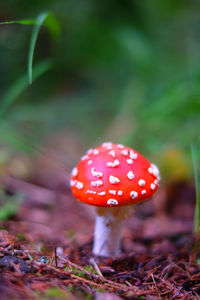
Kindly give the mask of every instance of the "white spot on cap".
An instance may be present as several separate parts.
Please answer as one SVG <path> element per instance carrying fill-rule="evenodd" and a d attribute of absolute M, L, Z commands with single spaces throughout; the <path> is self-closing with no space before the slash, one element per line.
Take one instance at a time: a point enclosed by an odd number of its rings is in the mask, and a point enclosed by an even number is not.
<path fill-rule="evenodd" d="M 99 192 L 98 195 L 103 196 L 107 193 L 104 191 L 101 192 Z"/>
<path fill-rule="evenodd" d="M 92 160 L 90 160 L 87 162 L 89 166 L 90 165 L 92 164 Z"/>
<path fill-rule="evenodd" d="M 159 175 L 159 171 L 158 167 L 154 164 L 152 162 L 151 166 L 152 170 L 152 174 L 156 177 L 160 176 Z"/>
<path fill-rule="evenodd" d="M 95 171 L 95 170 L 94 166 L 91 170 L 92 175 L 96 177 L 100 177 L 99 178 L 103 177 L 103 173 L 101 172 L 99 172 Z"/>
<path fill-rule="evenodd" d="M 138 155 L 137 153 L 131 150 L 129 156 L 130 154 L 130 158 L 133 159 L 137 159 Z"/>
<path fill-rule="evenodd" d="M 78 182 L 77 181 L 76 186 L 79 190 L 83 189 L 83 183 L 82 182 Z"/>
<path fill-rule="evenodd" d="M 148 170 L 149 174 L 152 174 L 153 172 L 153 171 L 152 167 L 149 167 Z"/>
<path fill-rule="evenodd" d="M 129 171 L 127 174 L 127 176 L 131 181 L 134 177 L 134 175 L 132 171 Z"/>
<path fill-rule="evenodd" d="M 78 172 L 77 168 L 73 168 L 72 173 L 73 176 L 75 176 L 79 173 Z"/>
<path fill-rule="evenodd" d="M 93 152 L 94 155 L 98 155 L 99 154 L 99 150 L 98 149 L 94 149 Z"/>
<path fill-rule="evenodd" d="M 123 194 L 123 191 L 121 190 L 119 190 L 117 194 L 120 196 L 124 195 Z"/>
<path fill-rule="evenodd" d="M 71 179 L 70 184 L 71 187 L 75 185 L 75 181 L 72 180 Z"/>
<path fill-rule="evenodd" d="M 125 156 L 128 156 L 128 150 L 125 150 L 125 149 L 121 151 L 121 154 Z"/>
<path fill-rule="evenodd" d="M 138 181 L 138 185 L 142 187 L 143 186 L 144 186 L 146 182 L 144 181 L 146 180 L 141 179 Z"/>
<path fill-rule="evenodd" d="M 138 193 L 135 191 L 131 191 L 130 195 L 133 200 L 137 198 L 138 197 Z"/>
<path fill-rule="evenodd" d="M 116 155 L 114 150 L 111 150 L 108 154 L 112 156 L 113 157 L 117 156 Z"/>
<path fill-rule="evenodd" d="M 109 190 L 109 193 L 115 195 L 116 195 L 116 190 Z"/>
<path fill-rule="evenodd" d="M 108 205 L 118 205 L 118 201 L 115 199 L 109 199 L 107 202 Z"/>
<path fill-rule="evenodd" d="M 100 180 L 96 180 L 98 181 L 91 181 L 91 186 L 93 186 L 98 187 L 103 185 L 103 182 Z"/>
<path fill-rule="evenodd" d="M 117 144 L 117 147 L 121 149 L 124 148 L 124 145 L 120 144 Z"/>
<path fill-rule="evenodd" d="M 150 187 L 153 191 L 156 187 L 156 186 L 153 182 L 150 186 Z"/>
<path fill-rule="evenodd" d="M 141 193 L 143 195 L 147 193 L 146 190 L 142 190 Z"/>
<path fill-rule="evenodd" d="M 109 178 L 109 182 L 112 184 L 116 184 L 120 182 L 120 179 L 117 177 L 115 177 L 111 175 Z"/>
<path fill-rule="evenodd" d="M 93 150 L 91 147 L 87 152 L 88 155 L 92 154 Z"/>
<path fill-rule="evenodd" d="M 158 180 L 156 178 L 154 181 L 154 184 L 158 184 Z"/>
<path fill-rule="evenodd" d="M 108 149 L 111 149 L 112 147 L 112 143 L 110 142 L 106 142 L 102 144 L 102 146 Z"/>
<path fill-rule="evenodd" d="M 85 155 L 81 157 L 81 160 L 85 160 L 89 159 L 88 155 Z"/>
<path fill-rule="evenodd" d="M 129 164 L 133 164 L 133 160 L 131 159 L 127 159 L 127 163 Z"/>
<path fill-rule="evenodd" d="M 86 193 L 95 194 L 96 194 L 96 191 L 88 190 L 87 189 Z"/>
<path fill-rule="evenodd" d="M 108 167 L 115 167 L 119 165 L 120 165 L 120 164 L 119 160 L 115 159 L 114 162 L 107 162 L 106 165 Z"/>

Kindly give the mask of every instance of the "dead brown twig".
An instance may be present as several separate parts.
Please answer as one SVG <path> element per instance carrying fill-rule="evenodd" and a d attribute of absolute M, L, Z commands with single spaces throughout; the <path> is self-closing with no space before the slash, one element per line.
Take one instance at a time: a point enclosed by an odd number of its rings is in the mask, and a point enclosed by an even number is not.
<path fill-rule="evenodd" d="M 161 300 L 161 296 L 158 289 L 155 279 L 153 274 L 152 272 L 151 276 L 154 284 L 157 291 L 158 296 L 160 300 Z"/>
<path fill-rule="evenodd" d="M 104 277 L 100 270 L 98 265 L 93 257 L 89 260 L 89 261 L 92 266 L 93 266 L 100 278 L 104 278 Z"/>
<path fill-rule="evenodd" d="M 73 273 L 73 269 L 72 271 L 68 270 L 58 269 L 52 266 L 46 265 L 43 264 L 35 261 L 34 264 L 39 270 L 41 267 L 44 272 L 46 268 L 46 270 L 52 273 L 55 273 L 64 280 L 68 279 L 67 277 L 73 278 L 77 281 L 86 283 L 91 286 L 98 286 L 96 287 L 112 290 L 116 290 L 114 291 L 120 290 L 126 293 L 129 292 L 133 292 L 135 296 L 136 295 L 138 296 L 143 295 L 152 294 L 152 291 L 147 290 L 145 291 L 141 291 L 138 289 L 134 287 L 124 285 L 104 278 L 100 278 L 98 275 L 89 273 L 89 272 L 80 267 L 73 263 L 72 264 L 69 260 L 65 260 L 69 263 L 74 266 L 78 269 L 85 273 L 84 274 L 88 275 L 90 279 L 78 276 L 74 274 Z M 95 279 L 96 281 L 93 280 Z"/>

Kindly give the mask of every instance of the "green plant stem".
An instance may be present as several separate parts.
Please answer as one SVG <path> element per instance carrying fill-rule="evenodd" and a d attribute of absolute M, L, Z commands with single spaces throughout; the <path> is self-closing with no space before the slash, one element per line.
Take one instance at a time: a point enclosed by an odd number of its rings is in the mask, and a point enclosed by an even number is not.
<path fill-rule="evenodd" d="M 194 221 L 194 225 L 195 241 L 193 257 L 193 260 L 195 260 L 197 254 L 199 242 L 199 231 L 200 213 L 200 200 L 199 187 L 199 183 L 198 164 L 198 158 L 197 151 L 196 147 L 192 144 L 191 146 L 192 158 L 194 172 L 195 188 L 195 196 L 196 200 L 195 204 Z"/>
<path fill-rule="evenodd" d="M 48 16 L 48 12 L 44 12 L 44 13 L 39 14 L 37 18 L 36 19 L 36 24 L 34 26 L 33 31 L 31 37 L 29 49 L 28 56 L 28 72 L 29 84 L 33 83 L 32 82 L 32 71 L 33 59 L 35 47 L 38 35 L 40 28 L 47 17 Z"/>

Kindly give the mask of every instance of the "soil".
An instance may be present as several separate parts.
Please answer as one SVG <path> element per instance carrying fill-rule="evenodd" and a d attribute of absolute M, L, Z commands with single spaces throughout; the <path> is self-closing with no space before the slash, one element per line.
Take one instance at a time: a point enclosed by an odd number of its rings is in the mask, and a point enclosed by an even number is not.
<path fill-rule="evenodd" d="M 193 219 L 195 200 L 194 189 L 190 183 L 182 182 L 160 186 L 159 191 L 154 198 L 140 205 L 135 205 L 131 217 L 124 222 L 122 237 L 122 253 L 119 257 L 105 258 L 98 258 L 92 256 L 93 229 L 95 214 L 94 208 L 83 204 L 74 199 L 69 188 L 67 175 L 62 171 L 58 171 L 56 176 L 48 170 L 42 174 L 35 174 L 25 180 L 15 178 L 8 175 L 2 178 L 2 184 L 5 192 L 12 196 L 23 192 L 23 200 L 17 213 L 7 220 L 1 221 L 0 242 L 0 299 L 98 299 L 145 299 L 149 300 L 164 299 L 200 299 L 200 265 L 198 261 L 199 253 L 194 251 Z"/>

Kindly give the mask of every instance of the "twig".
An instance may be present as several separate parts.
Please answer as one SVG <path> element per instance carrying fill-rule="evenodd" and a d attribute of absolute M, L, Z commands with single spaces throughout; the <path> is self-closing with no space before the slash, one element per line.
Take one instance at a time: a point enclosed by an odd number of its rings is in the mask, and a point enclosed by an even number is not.
<path fill-rule="evenodd" d="M 27 254 L 28 259 L 32 261 L 33 259 L 29 252 Z"/>
<path fill-rule="evenodd" d="M 100 270 L 98 265 L 93 257 L 91 259 L 90 257 L 89 263 L 93 266 L 100 278 L 104 278 L 104 277 Z"/>
<path fill-rule="evenodd" d="M 135 293 L 133 294 L 138 296 L 141 295 L 147 295 L 151 292 L 149 291 L 142 291 L 142 292 L 136 288 L 120 284 L 104 278 L 101 278 L 97 275 L 92 274 L 79 267 L 79 269 L 82 269 L 85 274 L 89 274 L 93 280 L 88 279 L 81 277 L 78 276 L 72 273 L 72 271 L 68 270 L 69 271 L 57 269 L 55 267 L 47 265 L 45 265 L 39 262 L 35 262 L 35 264 L 39 267 L 43 266 L 49 271 L 54 272 L 59 275 L 65 276 L 69 276 L 74 279 L 87 283 L 92 286 L 96 286 L 100 287 L 105 288 L 105 287 L 114 289 L 115 290 L 121 290 L 125 292 L 127 292 L 131 291 Z M 99 281 L 100 282 L 95 282 L 94 279 L 94 275 L 96 277 L 95 279 Z M 76 265 L 74 264 L 70 262 L 72 265 Z"/>
<path fill-rule="evenodd" d="M 59 255 L 59 259 L 60 259 L 65 263 L 66 263 L 71 266 L 77 269 L 78 270 L 79 270 L 90 277 L 94 279 L 97 279 L 98 281 L 99 277 L 97 274 L 93 274 L 89 272 L 83 268 L 76 264 L 71 262 L 70 260 L 63 257 L 60 257 Z"/>
<path fill-rule="evenodd" d="M 161 300 L 161 298 L 157 285 L 155 280 L 154 277 L 153 273 L 151 273 L 151 276 L 156 289 L 159 299 Z"/>
<path fill-rule="evenodd" d="M 57 247 L 55 247 L 54 250 L 55 263 L 56 269 L 57 267 Z"/>
<path fill-rule="evenodd" d="M 30 253 L 28 254 L 32 253 L 36 253 L 34 254 L 39 253 L 35 250 L 28 250 L 24 249 L 22 250 L 14 249 L 13 252 L 15 254 L 17 254 Z"/>
<path fill-rule="evenodd" d="M 132 287 L 131 283 L 127 280 L 125 280 L 125 283 L 130 287 Z"/>
<path fill-rule="evenodd" d="M 19 267 L 17 266 L 19 265 L 17 265 L 11 261 L 8 263 L 11 265 L 15 272 L 22 274 L 22 273 Z"/>
<path fill-rule="evenodd" d="M 124 288 L 125 286 L 120 284 L 107 279 L 104 277 L 101 278 L 99 275 L 91 273 L 87 271 L 83 268 L 74 263 L 73 263 L 69 260 L 61 257 L 61 259 L 62 259 L 67 263 L 73 267 L 74 267 L 78 270 L 79 270 L 84 273 L 84 274 L 89 276 L 91 279 L 95 279 L 99 281 L 103 281 L 102 282 L 114 285 L 120 289 Z M 70 270 L 69 272 L 71 273 Z M 132 288 L 133 290 L 133 287 Z M 135 292 L 135 289 L 134 290 Z"/>
<path fill-rule="evenodd" d="M 105 288 L 105 287 L 109 289 L 116 290 L 122 290 L 123 292 L 127 292 L 131 291 L 135 294 L 133 295 L 136 296 L 148 295 L 150 291 L 138 291 L 130 287 L 124 285 L 118 284 L 114 282 L 107 280 L 102 284 L 103 283 L 97 283 L 93 281 L 86 279 L 82 277 L 79 277 L 73 274 L 72 273 L 71 277 L 80 281 L 82 281 L 89 284 L 89 285 L 96 286 L 103 288 Z"/>

